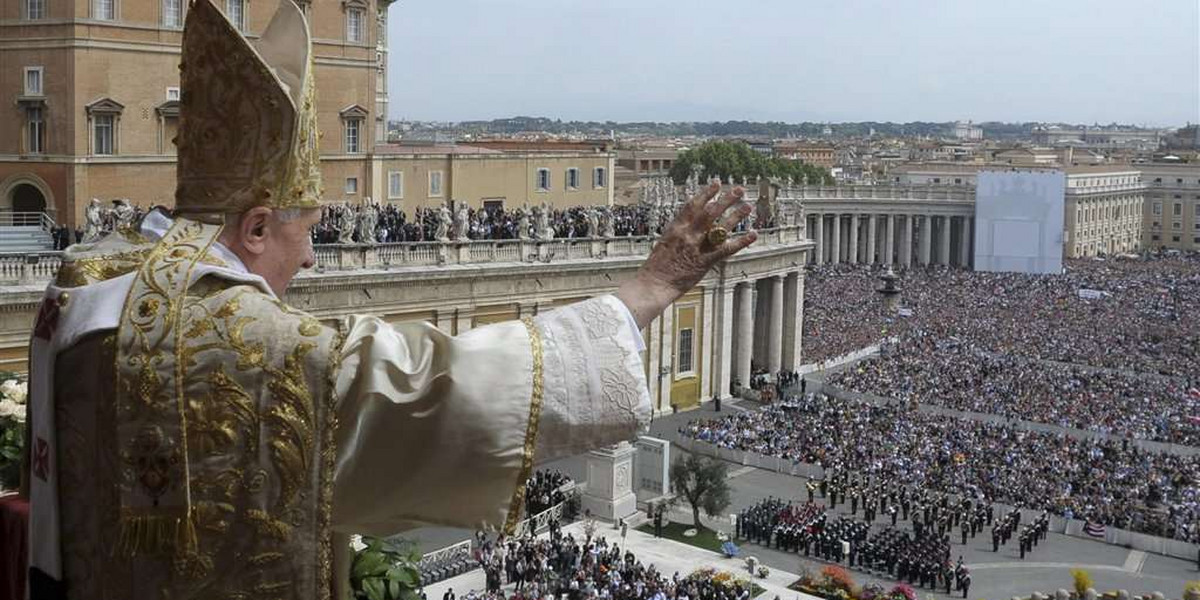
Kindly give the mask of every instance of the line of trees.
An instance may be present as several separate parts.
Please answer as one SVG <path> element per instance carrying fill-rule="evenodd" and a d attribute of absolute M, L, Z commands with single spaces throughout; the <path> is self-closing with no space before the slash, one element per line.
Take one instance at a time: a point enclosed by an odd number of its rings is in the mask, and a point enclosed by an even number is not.
<path fill-rule="evenodd" d="M 681 153 L 676 160 L 670 172 L 671 177 L 677 185 L 684 183 L 697 165 L 702 168 L 701 177 L 719 176 L 724 180 L 731 176 L 740 181 L 744 178 L 769 177 L 785 178 L 791 177 L 794 182 L 815 185 L 832 185 L 834 181 L 830 173 L 823 168 L 797 161 L 765 156 L 755 151 L 743 142 L 713 140 Z"/>

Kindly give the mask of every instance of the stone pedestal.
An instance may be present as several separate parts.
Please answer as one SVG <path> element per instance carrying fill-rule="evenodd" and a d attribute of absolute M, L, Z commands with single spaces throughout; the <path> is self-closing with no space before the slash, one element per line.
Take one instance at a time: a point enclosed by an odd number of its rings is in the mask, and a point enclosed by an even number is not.
<path fill-rule="evenodd" d="M 337 247 L 339 268 L 346 270 L 352 270 L 364 267 L 362 260 L 362 253 L 357 245 L 341 245 Z"/>
<path fill-rule="evenodd" d="M 471 247 L 469 243 L 454 243 L 452 254 L 456 263 L 460 264 L 466 264 L 471 262 Z"/>
<path fill-rule="evenodd" d="M 614 446 L 589 452 L 587 456 L 587 489 L 582 499 L 582 508 L 596 518 L 613 521 L 633 515 L 637 510 L 637 499 L 632 488 L 634 449 L 628 442 L 622 442 Z"/>

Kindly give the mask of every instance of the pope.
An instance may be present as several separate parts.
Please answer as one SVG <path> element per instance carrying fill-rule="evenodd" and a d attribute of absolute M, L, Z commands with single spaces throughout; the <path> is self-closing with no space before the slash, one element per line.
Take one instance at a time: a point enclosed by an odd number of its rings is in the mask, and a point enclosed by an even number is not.
<path fill-rule="evenodd" d="M 519 521 L 525 483 L 535 462 L 567 456 L 630 438 L 645 426 L 651 410 L 641 357 L 641 330 L 720 262 L 755 241 L 755 233 L 730 238 L 728 231 L 751 212 L 739 189 L 719 197 L 719 185 L 708 187 L 679 210 L 638 272 L 615 292 L 526 319 L 482 327 L 453 338 L 425 322 L 391 325 L 374 316 L 355 314 L 331 326 L 281 301 L 292 277 L 315 262 L 310 230 L 320 219 L 321 188 L 310 32 L 303 12 L 290 0 L 284 0 L 262 36 L 251 44 L 209 0 L 191 2 L 182 42 L 180 123 L 175 208 L 170 214 L 158 211 L 97 241 L 70 247 L 56 281 L 47 289 L 31 343 L 31 507 L 30 589 L 32 598 L 344 598 L 350 533 L 390 535 L 418 524 L 513 527 Z"/>

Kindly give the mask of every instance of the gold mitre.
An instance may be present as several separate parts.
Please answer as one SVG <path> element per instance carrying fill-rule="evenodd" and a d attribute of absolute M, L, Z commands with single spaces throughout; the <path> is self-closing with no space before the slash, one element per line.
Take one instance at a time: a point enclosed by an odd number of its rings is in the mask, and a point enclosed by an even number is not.
<path fill-rule="evenodd" d="M 305 16 L 293 0 L 280 0 L 280 5 L 257 44 L 251 44 L 210 0 L 192 0 L 183 33 L 181 72 L 181 99 L 177 172 L 176 211 L 196 219 L 199 214 L 239 213 L 259 205 L 275 208 L 317 207 L 323 190 L 318 165 L 318 132 L 314 98 L 311 37 Z"/>

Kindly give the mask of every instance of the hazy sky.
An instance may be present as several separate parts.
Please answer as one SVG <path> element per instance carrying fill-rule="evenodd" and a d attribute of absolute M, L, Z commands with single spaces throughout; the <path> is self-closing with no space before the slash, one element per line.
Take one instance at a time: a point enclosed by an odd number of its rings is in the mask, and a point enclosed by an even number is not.
<path fill-rule="evenodd" d="M 972 120 L 1101 122 L 1171 125 L 1200 121 L 1200 0 L 488 0 L 399 0 L 389 13 L 391 117 L 424 120 L 471 120 L 522 115 L 584 120 L 655 121 L 725 120 L 842 121 Z"/>

